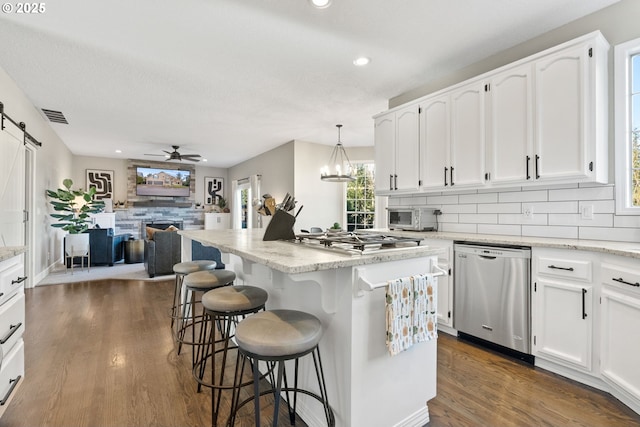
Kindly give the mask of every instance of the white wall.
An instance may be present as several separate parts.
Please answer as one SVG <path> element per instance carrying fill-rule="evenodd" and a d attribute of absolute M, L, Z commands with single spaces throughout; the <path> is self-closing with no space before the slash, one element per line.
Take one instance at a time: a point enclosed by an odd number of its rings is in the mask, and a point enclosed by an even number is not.
<path fill-rule="evenodd" d="M 35 205 L 31 217 L 35 225 L 35 234 L 36 238 L 35 247 L 29 248 L 35 260 L 35 276 L 32 283 L 36 283 L 47 274 L 48 267 L 57 259 L 61 257 L 61 233 L 51 227 L 52 220 L 49 216 L 50 209 L 45 190 L 60 187 L 63 180 L 71 174 L 73 156 L 56 134 L 49 123 L 2 68 L 0 68 L 0 100 L 4 105 L 4 112 L 16 121 L 26 123 L 26 130 L 35 138 L 44 145 L 36 151 Z"/>

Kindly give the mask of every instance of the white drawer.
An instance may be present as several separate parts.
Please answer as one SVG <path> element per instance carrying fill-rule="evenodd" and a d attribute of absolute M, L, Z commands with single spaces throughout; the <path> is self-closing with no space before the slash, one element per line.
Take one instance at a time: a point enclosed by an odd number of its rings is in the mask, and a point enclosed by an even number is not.
<path fill-rule="evenodd" d="M 18 262 L 0 271 L 0 305 L 7 300 L 19 289 L 23 288 L 23 283 L 26 278 L 24 276 L 24 267 L 22 262 Z"/>
<path fill-rule="evenodd" d="M 22 336 L 25 328 L 25 296 L 24 292 L 19 292 L 6 302 L 0 306 L 0 348 L 3 354 L 8 354 L 11 349 Z"/>
<path fill-rule="evenodd" d="M 15 391 L 15 388 L 24 376 L 24 343 L 21 339 L 14 347 L 9 354 L 5 355 L 0 372 L 0 414 L 4 411 L 9 399 Z"/>
<path fill-rule="evenodd" d="M 640 296 L 640 269 L 636 268 L 632 268 L 614 264 L 602 263 L 602 283 Z"/>
<path fill-rule="evenodd" d="M 579 260 L 555 257 L 537 257 L 537 273 L 541 275 L 591 282 L 592 278 L 592 261 Z"/>

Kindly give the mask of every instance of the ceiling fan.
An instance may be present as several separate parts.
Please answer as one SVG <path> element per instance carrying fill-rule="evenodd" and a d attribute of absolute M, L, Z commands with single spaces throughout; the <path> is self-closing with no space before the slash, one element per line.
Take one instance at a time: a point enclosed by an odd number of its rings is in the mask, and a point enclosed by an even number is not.
<path fill-rule="evenodd" d="M 150 156 L 160 156 L 167 157 L 166 161 L 175 160 L 181 161 L 183 160 L 196 162 L 200 161 L 201 155 L 197 154 L 182 154 L 178 152 L 179 146 L 173 145 L 172 147 L 174 151 L 173 152 L 162 150 L 167 155 L 161 154 L 144 154 Z"/>

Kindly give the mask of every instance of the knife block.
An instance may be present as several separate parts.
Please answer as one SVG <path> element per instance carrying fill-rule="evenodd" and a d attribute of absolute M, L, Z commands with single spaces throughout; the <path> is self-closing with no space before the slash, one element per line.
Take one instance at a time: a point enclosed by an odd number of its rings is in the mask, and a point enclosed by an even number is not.
<path fill-rule="evenodd" d="M 293 228 L 295 221 L 295 217 L 285 211 L 277 209 L 266 229 L 264 234 L 263 241 L 284 240 L 295 240 L 295 235 Z"/>

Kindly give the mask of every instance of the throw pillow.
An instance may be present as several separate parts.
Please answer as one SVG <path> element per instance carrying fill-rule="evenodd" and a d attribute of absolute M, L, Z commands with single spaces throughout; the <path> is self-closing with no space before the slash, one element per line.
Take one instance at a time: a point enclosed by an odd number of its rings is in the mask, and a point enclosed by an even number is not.
<path fill-rule="evenodd" d="M 161 232 L 165 230 L 163 230 L 150 227 L 147 226 L 146 229 L 147 240 L 154 240 L 154 234 L 157 232 Z"/>
<path fill-rule="evenodd" d="M 175 225 L 171 225 L 164 230 L 166 231 L 176 231 L 180 229 L 174 226 Z"/>

